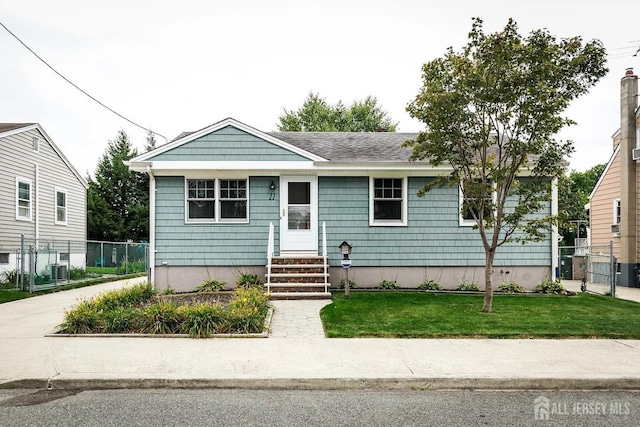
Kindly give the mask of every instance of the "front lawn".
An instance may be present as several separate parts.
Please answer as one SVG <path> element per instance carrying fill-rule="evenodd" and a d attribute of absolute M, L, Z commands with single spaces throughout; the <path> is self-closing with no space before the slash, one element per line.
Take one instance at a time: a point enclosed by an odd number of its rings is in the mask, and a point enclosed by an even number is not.
<path fill-rule="evenodd" d="M 321 309 L 321 317 L 327 337 L 371 337 L 460 338 L 464 337 L 507 338 L 617 338 L 640 339 L 640 303 L 590 294 L 580 294 L 571 297 L 554 295 L 494 295 L 493 313 L 481 313 L 483 296 L 440 293 L 416 292 L 352 292 L 349 300 L 345 300 L 341 293 L 334 294 L 333 303 Z"/>

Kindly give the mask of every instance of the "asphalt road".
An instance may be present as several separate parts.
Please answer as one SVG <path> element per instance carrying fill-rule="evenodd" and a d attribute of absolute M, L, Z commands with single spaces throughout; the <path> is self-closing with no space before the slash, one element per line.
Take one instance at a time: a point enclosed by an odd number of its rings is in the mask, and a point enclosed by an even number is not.
<path fill-rule="evenodd" d="M 479 391 L 338 391 L 159 389 L 155 390 L 90 390 L 84 391 L 0 390 L 0 425 L 5 427 L 16 426 L 217 426 L 424 426 L 542 426 L 560 425 L 567 426 L 640 426 L 640 392 L 511 392 Z"/>

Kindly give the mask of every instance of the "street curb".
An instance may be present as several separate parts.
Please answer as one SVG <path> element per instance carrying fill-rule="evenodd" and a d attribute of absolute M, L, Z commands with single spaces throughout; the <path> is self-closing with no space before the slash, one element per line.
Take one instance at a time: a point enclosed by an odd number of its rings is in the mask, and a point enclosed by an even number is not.
<path fill-rule="evenodd" d="M 24 379 L 0 383 L 0 389 L 40 389 L 44 388 L 70 390 L 125 389 L 252 389 L 275 390 L 417 390 L 494 390 L 517 391 L 540 390 L 640 390 L 640 378 L 601 378 L 595 379 L 573 378 L 318 378 L 304 379 L 300 378 L 254 379 L 164 379 L 160 378 L 138 379 L 133 378 L 111 379 L 96 379 Z"/>

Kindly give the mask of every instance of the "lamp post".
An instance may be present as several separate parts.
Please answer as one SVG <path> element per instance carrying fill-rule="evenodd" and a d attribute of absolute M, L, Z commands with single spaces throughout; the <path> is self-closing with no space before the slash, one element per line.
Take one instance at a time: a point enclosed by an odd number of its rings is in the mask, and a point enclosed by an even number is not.
<path fill-rule="evenodd" d="M 352 245 L 345 241 L 340 244 L 339 248 L 343 257 L 341 261 L 341 264 L 345 270 L 345 276 L 346 274 L 345 283 L 345 291 L 344 298 L 349 300 L 349 291 L 350 287 L 349 280 L 349 276 L 348 272 L 351 265 L 351 261 L 349 256 L 353 247 Z"/>

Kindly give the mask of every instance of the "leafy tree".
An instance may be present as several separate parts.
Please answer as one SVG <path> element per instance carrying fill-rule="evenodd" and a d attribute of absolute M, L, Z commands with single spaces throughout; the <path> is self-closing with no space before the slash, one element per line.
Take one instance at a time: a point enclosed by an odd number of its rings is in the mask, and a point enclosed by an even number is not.
<path fill-rule="evenodd" d="M 87 209 L 88 219 L 88 239 L 114 241 L 125 241 L 129 239 L 136 241 L 148 239 L 148 181 L 146 176 L 130 171 L 124 162 L 138 155 L 137 150 L 132 145 L 125 131 L 120 129 L 116 139 L 110 141 L 96 169 L 94 180 L 89 176 L 88 205 Z"/>
<path fill-rule="evenodd" d="M 598 39 L 584 44 L 580 37 L 558 40 L 546 30 L 534 30 L 526 39 L 518 34 L 517 25 L 511 18 L 501 32 L 485 35 L 480 18 L 474 18 L 468 44 L 459 53 L 449 48 L 444 56 L 422 65 L 423 87 L 407 109 L 411 116 L 422 121 L 427 127 L 416 139 L 407 141 L 413 148 L 412 160 L 428 159 L 435 166 L 443 164 L 450 166 L 451 172 L 436 178 L 420 190 L 419 195 L 423 195 L 436 186 L 448 185 L 459 186 L 463 194 L 462 213 L 473 217 L 485 251 L 485 292 L 482 312 L 491 312 L 493 295 L 492 272 L 496 249 L 510 241 L 538 241 L 549 238 L 549 228 L 557 218 L 540 213 L 549 204 L 551 189 L 550 179 L 561 176 L 564 171 L 563 160 L 573 149 L 572 141 L 558 141 L 553 138 L 563 127 L 575 123 L 561 115 L 572 100 L 586 93 L 607 71 L 605 49 Z"/>
<path fill-rule="evenodd" d="M 390 132 L 395 132 L 398 124 L 392 120 L 384 110 L 379 106 L 375 97 L 369 96 L 364 101 L 355 101 L 347 109 L 340 100 L 336 105 L 329 105 L 320 95 L 310 92 L 302 107 L 295 111 L 284 110 L 284 114 L 279 118 L 278 131 L 317 132 L 370 132 L 384 129 Z"/>
<path fill-rule="evenodd" d="M 574 246 L 579 229 L 579 236 L 586 237 L 586 229 L 588 217 L 584 207 L 588 202 L 589 197 L 607 164 L 599 164 L 584 172 L 573 171 L 568 175 L 560 175 L 558 182 L 558 200 L 560 221 L 559 226 L 559 233 L 563 237 L 562 244 L 568 246 Z M 585 221 L 580 224 L 573 221 Z"/>

